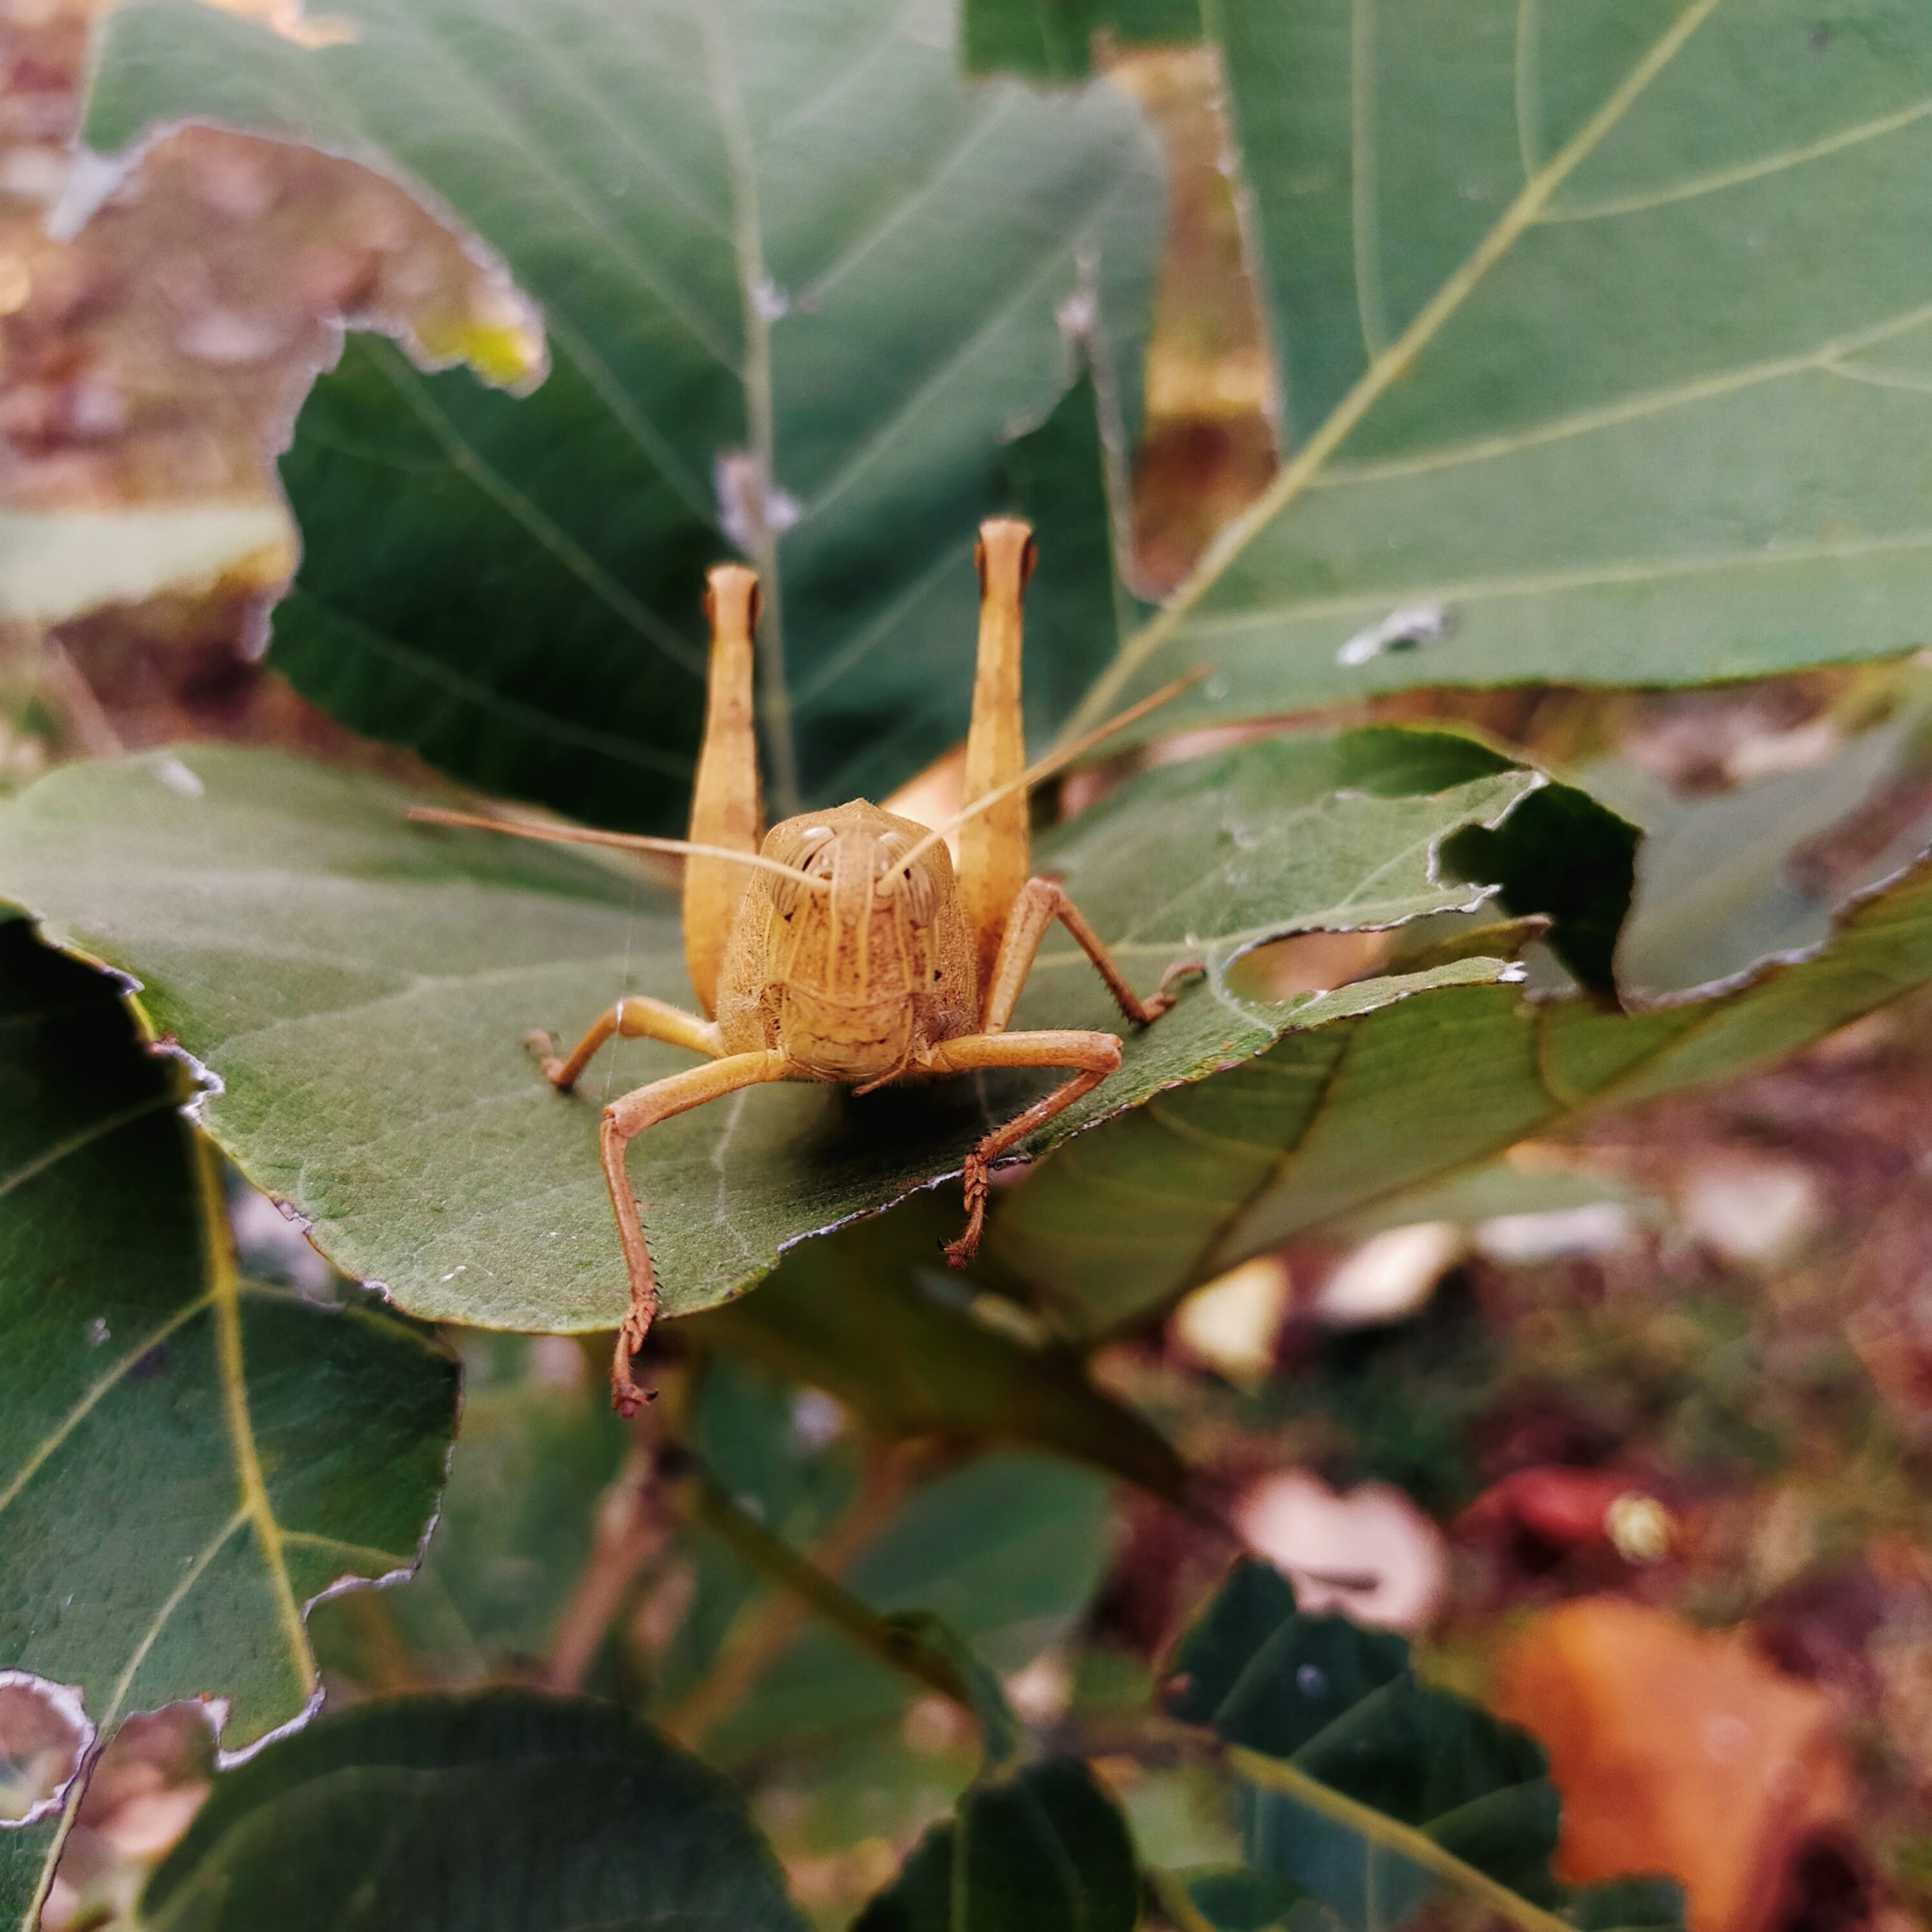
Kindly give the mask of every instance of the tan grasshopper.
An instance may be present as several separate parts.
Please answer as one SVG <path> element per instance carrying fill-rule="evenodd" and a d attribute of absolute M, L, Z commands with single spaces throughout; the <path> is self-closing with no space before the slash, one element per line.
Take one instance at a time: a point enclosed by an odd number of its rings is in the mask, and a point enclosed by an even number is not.
<path fill-rule="evenodd" d="M 1174 1003 L 1169 986 L 1198 962 L 1178 961 L 1146 1000 L 1135 994 L 1096 934 L 1053 879 L 1030 875 L 1029 787 L 1174 694 L 1172 685 L 1038 766 L 1025 768 L 1021 694 L 1022 598 L 1036 555 L 1028 525 L 1001 517 L 983 524 L 975 555 L 981 592 L 978 652 L 961 814 L 937 830 L 860 801 L 789 817 L 764 833 L 752 694 L 759 589 L 753 572 L 733 563 L 710 571 L 705 605 L 711 631 L 706 717 L 687 841 L 532 826 L 424 808 L 412 817 L 549 839 L 684 853 L 682 925 L 689 973 L 703 1018 L 641 994 L 622 998 L 563 1056 L 548 1032 L 529 1036 L 546 1077 L 568 1094 L 599 1048 L 614 1035 L 657 1038 L 703 1056 L 705 1063 L 624 1094 L 604 1108 L 601 1152 L 629 1280 L 630 1304 L 618 1334 L 613 1369 L 614 1405 L 629 1416 L 642 1399 L 632 1365 L 657 1311 L 659 1294 L 641 1214 L 626 1172 L 628 1144 L 647 1128 L 734 1091 L 768 1081 L 803 1081 L 844 1084 L 858 1092 L 989 1068 L 1065 1068 L 1072 1077 L 981 1140 L 964 1163 L 966 1227 L 945 1253 L 961 1266 L 979 1244 L 992 1162 L 1118 1068 L 1121 1041 L 1111 1032 L 1007 1029 L 1044 936 L 1057 919 L 1086 952 L 1128 1020 L 1149 1024 Z M 956 874 L 945 839 L 955 831 L 960 841 Z"/>

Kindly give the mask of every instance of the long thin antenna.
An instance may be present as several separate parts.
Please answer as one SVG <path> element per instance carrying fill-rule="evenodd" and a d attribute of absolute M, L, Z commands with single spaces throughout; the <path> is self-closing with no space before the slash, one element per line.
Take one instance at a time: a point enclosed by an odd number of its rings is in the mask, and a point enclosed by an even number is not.
<path fill-rule="evenodd" d="M 418 822 L 487 831 L 545 842 L 589 844 L 620 849 L 697 856 L 730 861 L 768 871 L 820 891 L 829 892 L 829 881 L 760 854 L 718 846 L 653 835 L 623 834 L 585 828 L 543 826 L 429 807 L 411 808 L 408 817 Z"/>
<path fill-rule="evenodd" d="M 1040 760 L 1012 780 L 978 797 L 945 824 L 932 830 L 912 847 L 899 863 L 902 871 L 965 823 L 1014 792 L 1024 791 L 1075 761 L 1110 737 L 1178 697 L 1206 675 L 1208 666 L 1201 666 L 1174 680 L 1062 749 Z"/>

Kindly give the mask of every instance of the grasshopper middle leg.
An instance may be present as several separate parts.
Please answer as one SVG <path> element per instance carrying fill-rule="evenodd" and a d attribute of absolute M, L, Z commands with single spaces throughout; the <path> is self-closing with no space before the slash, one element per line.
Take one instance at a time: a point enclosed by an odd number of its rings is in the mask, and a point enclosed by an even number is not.
<path fill-rule="evenodd" d="M 538 1054 L 540 1067 L 545 1077 L 561 1091 L 569 1093 L 596 1052 L 612 1037 L 657 1038 L 715 1060 L 723 1053 L 718 1026 L 648 995 L 631 995 L 620 1000 L 593 1023 L 567 1057 L 557 1054 L 555 1038 L 546 1031 L 537 1030 L 526 1036 L 526 1044 Z"/>
<path fill-rule="evenodd" d="M 982 1029 L 989 1035 L 1003 1032 L 1009 1021 L 1047 932 L 1057 918 L 1066 928 L 1098 971 L 1124 1017 L 1136 1024 L 1149 1024 L 1171 1008 L 1176 997 L 1169 989 L 1174 980 L 1201 973 L 1201 961 L 1184 958 L 1167 968 L 1155 992 L 1144 1000 L 1135 993 L 1106 948 L 1056 881 L 1038 875 L 1029 878 L 1014 900 L 983 1004 Z"/>

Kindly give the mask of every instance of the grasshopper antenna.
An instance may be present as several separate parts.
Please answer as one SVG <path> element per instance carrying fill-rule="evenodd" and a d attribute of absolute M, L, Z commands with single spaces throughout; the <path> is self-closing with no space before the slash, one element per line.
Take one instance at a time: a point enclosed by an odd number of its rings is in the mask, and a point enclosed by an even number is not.
<path fill-rule="evenodd" d="M 964 824 L 1015 792 L 1023 792 L 1074 762 L 1110 737 L 1180 696 L 1206 675 L 1208 667 L 1201 666 L 1122 711 L 1069 745 L 1045 756 L 1008 783 L 980 795 L 946 823 L 930 831 L 907 852 L 900 863 L 902 871 Z"/>
<path fill-rule="evenodd" d="M 543 826 L 430 807 L 414 807 L 407 814 L 411 820 L 465 829 L 479 829 L 545 842 L 589 844 L 618 849 L 679 854 L 727 860 L 776 873 L 792 881 L 801 880 L 816 890 L 829 892 L 829 881 L 758 854 L 666 837 L 617 833 L 587 828 Z"/>

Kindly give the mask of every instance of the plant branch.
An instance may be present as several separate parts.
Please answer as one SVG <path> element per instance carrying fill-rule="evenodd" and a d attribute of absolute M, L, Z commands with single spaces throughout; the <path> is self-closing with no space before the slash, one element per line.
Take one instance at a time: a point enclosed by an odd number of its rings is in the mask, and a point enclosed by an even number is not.
<path fill-rule="evenodd" d="M 1343 1795 L 1284 1760 L 1230 1743 L 1224 1752 L 1229 1767 L 1252 1783 L 1280 1792 L 1474 1896 L 1524 1932 L 1574 1932 L 1574 1927 L 1453 1854 L 1423 1832 Z"/>
<path fill-rule="evenodd" d="M 838 1583 L 821 1564 L 838 1565 L 875 1533 L 897 1501 L 897 1481 L 869 1483 L 866 1494 L 818 1552 L 819 1561 L 806 1558 L 744 1511 L 709 1473 L 694 1465 L 683 1485 L 688 1519 L 718 1537 L 750 1567 L 785 1592 L 732 1628 L 715 1665 L 662 1723 L 663 1730 L 687 1746 L 694 1746 L 791 1640 L 808 1614 L 816 1613 L 867 1653 L 968 1711 L 975 1709 L 970 1690 L 951 1662 L 910 1631 L 896 1626 Z"/>
<path fill-rule="evenodd" d="M 674 1513 L 665 1506 L 654 1478 L 657 1459 L 651 1447 L 640 1443 L 632 1452 L 598 1505 L 593 1543 L 575 1589 L 558 1620 L 545 1678 L 549 1688 L 560 1693 L 580 1690 L 608 1631 L 640 1571 L 663 1550 L 670 1539 Z"/>

